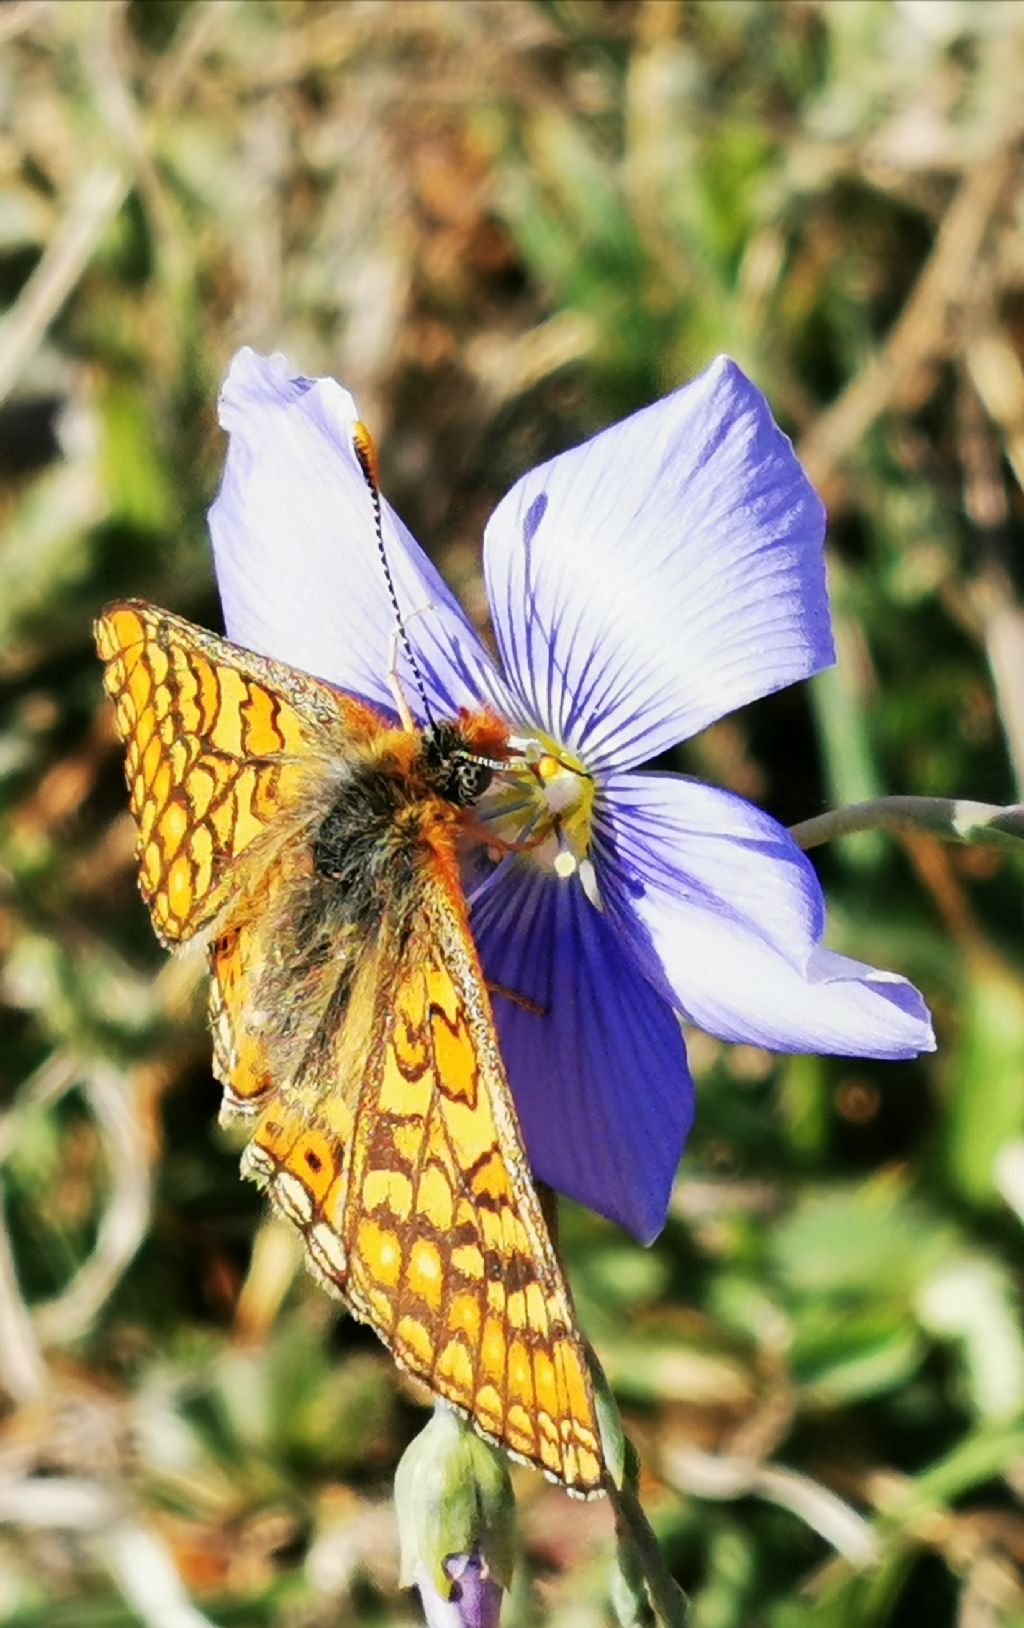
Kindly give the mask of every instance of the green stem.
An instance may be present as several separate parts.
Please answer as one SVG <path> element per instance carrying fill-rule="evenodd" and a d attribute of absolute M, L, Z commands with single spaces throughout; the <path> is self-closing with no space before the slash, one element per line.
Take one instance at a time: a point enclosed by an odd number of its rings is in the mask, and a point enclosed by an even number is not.
<path fill-rule="evenodd" d="M 658 1621 L 666 1628 L 683 1628 L 688 1608 L 686 1596 L 666 1566 L 655 1532 L 648 1521 L 635 1491 L 628 1484 L 611 1490 L 620 1545 L 625 1543 L 637 1563 Z"/>
<path fill-rule="evenodd" d="M 919 833 L 950 841 L 1018 849 L 1024 837 L 1024 803 L 1003 806 L 962 799 L 909 796 L 889 796 L 846 806 L 804 821 L 789 828 L 801 848 L 808 849 L 838 837 L 867 830 L 887 830 Z"/>
<path fill-rule="evenodd" d="M 587 1346 L 603 1447 L 608 1470 L 606 1489 L 614 1511 L 618 1541 L 618 1579 L 623 1605 L 617 1606 L 620 1622 L 641 1625 L 656 1621 L 666 1628 L 683 1628 L 687 1612 L 687 1599 L 665 1564 L 656 1536 L 639 1502 L 638 1491 L 640 1464 L 635 1448 L 625 1435 L 618 1408 L 605 1375 L 592 1348 Z"/>

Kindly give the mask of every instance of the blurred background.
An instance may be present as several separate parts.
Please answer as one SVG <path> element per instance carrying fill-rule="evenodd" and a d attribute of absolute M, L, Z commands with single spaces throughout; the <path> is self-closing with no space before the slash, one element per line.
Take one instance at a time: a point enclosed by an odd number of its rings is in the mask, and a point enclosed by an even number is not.
<path fill-rule="evenodd" d="M 90 618 L 110 596 L 139 595 L 219 626 L 204 519 L 224 455 L 215 390 L 236 345 L 285 350 L 298 369 L 342 377 L 379 437 L 386 493 L 480 618 L 479 536 L 492 504 L 524 469 L 666 391 L 728 349 L 764 388 L 829 504 L 839 668 L 714 727 L 678 765 L 754 798 L 787 823 L 886 790 L 1014 802 L 1024 773 L 1024 167 L 1024 7 L 1015 0 L 133 0 L 9 0 L 0 11 L 0 1355 L 0 1623 L 18 1628 L 179 1628 L 413 1623 L 417 1609 L 398 1586 L 390 1491 L 396 1461 L 425 1414 L 372 1335 L 342 1316 L 301 1272 L 219 1132 L 200 989 L 156 945 L 137 895 L 120 761 L 91 643 Z M 1024 1625 L 1024 1348 L 1020 1312 L 1024 1200 L 1024 1010 L 1021 867 L 1012 855 L 873 834 L 818 850 L 836 948 L 912 976 L 936 1010 L 939 1053 L 911 1066 L 772 1056 L 691 1037 L 700 1111 L 664 1236 L 646 1252 L 605 1222 L 565 1206 L 564 1247 L 580 1310 L 645 1460 L 644 1499 L 700 1628 Z M 507 1622 L 589 1628 L 608 1619 L 609 1515 L 518 1471 L 523 1556 Z"/>

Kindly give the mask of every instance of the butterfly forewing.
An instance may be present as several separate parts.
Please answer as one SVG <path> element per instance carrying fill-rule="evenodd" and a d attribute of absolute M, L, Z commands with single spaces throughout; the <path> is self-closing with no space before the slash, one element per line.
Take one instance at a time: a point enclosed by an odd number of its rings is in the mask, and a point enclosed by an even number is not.
<path fill-rule="evenodd" d="M 593 1490 L 600 1482 L 602 1466 L 586 1363 L 567 1289 L 538 1205 L 497 1044 L 489 1001 L 461 905 L 435 876 L 424 901 L 422 937 L 410 944 L 403 974 L 383 1021 L 383 1046 L 371 1088 L 359 1098 L 345 1230 L 351 1284 L 381 1314 L 382 1292 L 394 1278 L 393 1342 L 398 1356 L 440 1394 L 472 1415 L 483 1431 L 578 1490 Z"/>
<path fill-rule="evenodd" d="M 243 650 L 176 617 L 139 601 L 111 606 L 96 623 L 97 646 L 105 665 L 104 684 L 114 703 L 118 730 L 124 743 L 131 808 L 137 822 L 140 886 L 160 938 L 168 943 L 187 940 L 219 913 L 237 885 L 237 864 L 274 821 L 276 837 L 284 837 L 280 816 L 301 801 L 314 765 L 350 727 L 330 688 Z"/>

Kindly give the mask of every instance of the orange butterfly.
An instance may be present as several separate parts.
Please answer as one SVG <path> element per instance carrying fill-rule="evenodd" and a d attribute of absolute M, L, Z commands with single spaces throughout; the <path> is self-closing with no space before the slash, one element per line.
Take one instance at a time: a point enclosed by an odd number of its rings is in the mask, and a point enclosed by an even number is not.
<path fill-rule="evenodd" d="M 568 1290 L 535 1194 L 460 881 L 458 845 L 495 764 L 509 753 L 505 726 L 488 713 L 463 714 L 455 721 L 395 728 L 384 714 L 319 680 L 252 653 L 150 605 L 132 602 L 110 606 L 96 624 L 96 639 L 126 756 L 126 775 L 137 826 L 141 889 L 161 941 L 171 947 L 198 938 L 208 947 L 215 1074 L 224 1086 L 222 1120 L 244 1116 L 253 1127 L 241 1168 L 302 1233 L 313 1274 L 379 1333 L 402 1366 L 471 1418 L 482 1433 L 578 1494 L 599 1491 L 605 1472 L 586 1357 Z"/>

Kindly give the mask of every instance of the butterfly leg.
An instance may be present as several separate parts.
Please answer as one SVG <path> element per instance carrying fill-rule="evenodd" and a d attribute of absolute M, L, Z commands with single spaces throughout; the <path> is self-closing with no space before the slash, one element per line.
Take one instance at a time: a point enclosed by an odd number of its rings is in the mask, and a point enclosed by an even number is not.
<path fill-rule="evenodd" d="M 530 998 L 502 984 L 493 982 L 487 980 L 486 987 L 491 995 L 500 995 L 522 1009 L 538 1017 L 543 1017 L 547 1015 L 548 1009 L 545 1005 Z"/>
<path fill-rule="evenodd" d="M 397 712 L 403 729 L 407 732 L 415 732 L 416 726 L 401 681 L 397 666 L 399 644 L 401 636 L 401 629 L 396 629 L 391 638 L 389 664 L 387 677 L 388 687 L 394 700 Z"/>
<path fill-rule="evenodd" d="M 399 646 L 403 639 L 403 626 L 398 626 L 391 636 L 387 680 L 402 727 L 408 732 L 414 732 L 417 727 L 403 689 L 398 668 L 398 658 Z M 413 611 L 404 621 L 404 628 L 417 616 L 434 608 L 431 602 Z"/>
<path fill-rule="evenodd" d="M 551 836 L 553 827 L 548 825 L 527 838 L 509 839 L 500 836 L 489 828 L 485 822 L 465 818 L 462 827 L 462 832 L 471 842 L 475 842 L 503 856 L 525 852 L 537 848 Z"/>

